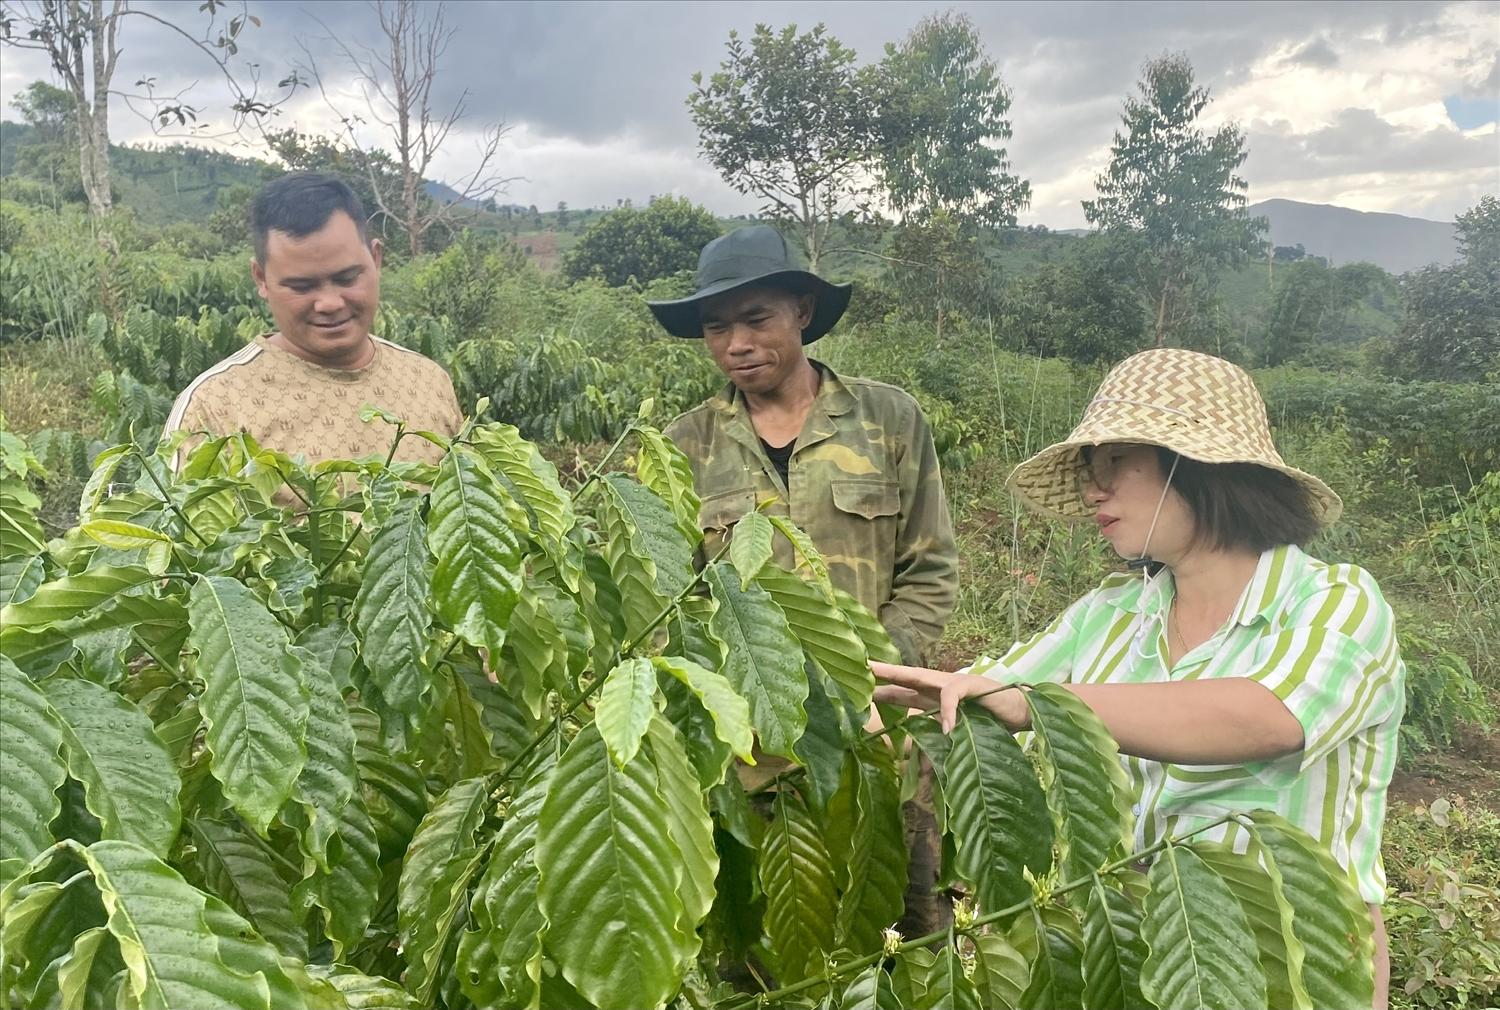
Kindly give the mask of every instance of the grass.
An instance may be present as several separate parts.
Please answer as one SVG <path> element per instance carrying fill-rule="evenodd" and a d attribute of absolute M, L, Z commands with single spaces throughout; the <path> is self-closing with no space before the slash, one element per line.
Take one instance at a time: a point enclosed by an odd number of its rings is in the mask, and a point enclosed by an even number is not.
<path fill-rule="evenodd" d="M 0 395 L 8 425 L 17 431 L 29 434 L 46 429 L 69 430 L 89 438 L 102 437 L 107 425 L 91 399 L 93 378 L 111 365 L 97 348 L 89 346 L 69 346 L 57 341 L 39 341 L 0 347 Z"/>

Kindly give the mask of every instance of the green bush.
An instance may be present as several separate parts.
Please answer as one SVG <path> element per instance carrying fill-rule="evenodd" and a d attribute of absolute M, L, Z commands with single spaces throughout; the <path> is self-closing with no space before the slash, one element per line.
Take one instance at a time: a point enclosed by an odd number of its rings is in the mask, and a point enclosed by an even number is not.
<path fill-rule="evenodd" d="M 437 256 L 412 266 L 410 270 L 410 296 L 404 301 L 414 310 L 433 317 L 448 317 L 462 339 L 490 335 L 501 300 L 504 281 L 525 274 L 535 285 L 541 282 L 516 248 L 508 242 L 487 241 L 473 232 L 465 232 L 458 240 Z"/>
<path fill-rule="evenodd" d="M 713 215 L 685 198 L 658 197 L 646 209 L 622 208 L 605 214 L 589 227 L 563 259 L 563 273 L 570 281 L 597 277 L 614 287 L 633 281 L 643 283 L 696 267 L 701 248 L 720 234 L 720 225 Z"/>
<path fill-rule="evenodd" d="M 1428 807 L 1393 811 L 1387 821 L 1384 854 L 1392 892 L 1384 906 L 1392 963 L 1391 1005 L 1396 1010 L 1432 1008 L 1493 1007 L 1500 994 L 1500 816 L 1461 800 L 1441 798 Z"/>
<path fill-rule="evenodd" d="M 1463 727 L 1487 731 L 1494 729 L 1495 712 L 1466 659 L 1423 635 L 1409 630 L 1398 634 L 1402 656 L 1407 668 L 1406 709 L 1400 729 L 1401 755 L 1404 763 L 1437 749 L 1452 747 Z"/>
<path fill-rule="evenodd" d="M 28 223 L 30 216 L 25 207 L 9 200 L 0 200 L 0 253 L 9 253 L 25 239 L 28 233 Z"/>

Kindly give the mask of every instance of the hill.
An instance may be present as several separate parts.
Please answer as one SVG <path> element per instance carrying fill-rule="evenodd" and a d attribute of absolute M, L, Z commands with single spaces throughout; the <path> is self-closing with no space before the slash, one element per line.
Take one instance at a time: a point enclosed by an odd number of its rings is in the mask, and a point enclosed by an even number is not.
<path fill-rule="evenodd" d="M 1363 212 L 1335 206 L 1276 199 L 1249 206 L 1250 215 L 1265 217 L 1270 225 L 1269 239 L 1277 246 L 1302 245 L 1308 253 L 1328 258 L 1334 266 L 1354 262 L 1371 262 L 1392 273 L 1403 273 L 1434 263 L 1450 263 L 1458 257 L 1454 224 L 1385 213 Z"/>
<path fill-rule="evenodd" d="M 1288 200 L 1269 200 L 1250 206 L 1250 213 L 1269 219 L 1271 240 L 1278 246 L 1302 245 L 1308 253 L 1328 258 L 1334 265 L 1367 260 L 1395 274 L 1436 262 L 1451 262 L 1457 255 L 1453 224 Z M 113 181 L 118 204 L 132 208 L 142 223 L 158 226 L 187 221 L 202 222 L 216 209 L 218 193 L 235 185 L 257 186 L 278 170 L 266 162 L 184 145 L 112 147 Z M 474 212 L 467 223 L 477 230 L 507 236 L 544 268 L 554 268 L 582 231 L 608 208 L 541 210 L 505 203 L 488 212 L 465 204 Z M 1023 274 L 1054 258 L 1082 229 L 1058 231 L 1034 230 L 992 235 L 987 243 L 991 257 L 1006 274 Z M 24 124 L 0 121 L 0 177 L 17 172 L 21 151 L 35 142 L 32 129 Z M 828 265 L 835 274 L 861 275 L 879 270 L 880 262 L 864 256 L 832 255 Z M 427 192 L 440 202 L 454 202 L 459 194 L 439 181 L 428 181 Z M 62 195 L 62 199 L 81 199 L 81 192 Z M 742 222 L 725 219 L 726 229 Z"/>
<path fill-rule="evenodd" d="M 183 221 L 202 223 L 217 207 L 218 193 L 236 185 L 257 186 L 276 171 L 269 163 L 209 149 L 181 144 L 110 145 L 111 182 L 116 204 L 132 209 L 140 222 L 157 227 Z M 38 146 L 35 129 L 25 124 L 0 120 L 0 177 L 10 178 L 18 169 L 26 148 Z M 78 189 L 77 154 L 72 148 L 57 153 L 55 185 L 58 200 L 82 200 L 82 190 Z"/>

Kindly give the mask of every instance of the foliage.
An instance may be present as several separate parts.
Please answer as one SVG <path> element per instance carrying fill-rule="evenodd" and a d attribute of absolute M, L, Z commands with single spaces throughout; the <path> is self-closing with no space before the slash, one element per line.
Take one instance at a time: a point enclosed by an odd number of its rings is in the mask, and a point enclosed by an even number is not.
<path fill-rule="evenodd" d="M 1270 311 L 1262 356 L 1265 364 L 1275 366 L 1301 356 L 1315 347 L 1336 341 L 1350 311 L 1367 295 L 1373 286 L 1390 280 L 1377 266 L 1361 263 L 1331 268 L 1319 258 L 1304 258 L 1281 271 Z"/>
<path fill-rule="evenodd" d="M 645 209 L 621 208 L 606 213 L 589 227 L 563 259 L 562 272 L 570 280 L 598 277 L 611 286 L 620 286 L 632 281 L 645 283 L 696 267 L 700 249 L 720 234 L 720 225 L 712 214 L 685 198 L 657 197 Z"/>
<path fill-rule="evenodd" d="M 1075 243 L 1061 260 L 1047 265 L 1032 275 L 1013 282 L 1006 288 L 1000 313 L 1011 347 L 1049 357 L 1058 356 L 1081 362 L 1094 363 L 1116 361 L 1139 349 L 1146 331 L 1146 318 L 1133 285 L 1129 264 L 1131 244 L 1109 235 L 1092 235 Z"/>
<path fill-rule="evenodd" d="M 1474 266 L 1493 269 L 1500 265 L 1500 196 L 1486 195 L 1473 207 L 1456 217 L 1456 238 L 1464 259 Z"/>
<path fill-rule="evenodd" d="M 1399 455 L 1410 459 L 1425 486 L 1453 485 L 1463 489 L 1471 485 L 1474 475 L 1492 470 L 1500 460 L 1500 386 L 1483 383 L 1462 384 L 1388 379 L 1374 375 L 1332 374 L 1307 368 L 1281 368 L 1256 372 L 1257 383 L 1265 397 L 1273 427 L 1287 426 L 1301 420 L 1335 417 L 1347 426 L 1359 446 L 1387 440 Z"/>
<path fill-rule="evenodd" d="M 1127 98 L 1122 119 L 1126 133 L 1116 133 L 1107 170 L 1097 181 L 1098 198 L 1083 203 L 1088 222 L 1134 239 L 1138 246 L 1136 261 L 1141 294 L 1153 317 L 1156 347 L 1180 341 L 1186 326 L 1212 294 L 1212 270 L 1242 261 L 1245 256 L 1259 251 L 1264 223 L 1246 216 L 1245 181 L 1235 174 L 1247 156 L 1241 131 L 1228 124 L 1209 134 L 1196 124 L 1210 101 L 1208 90 L 1195 85 L 1192 67 L 1184 55 L 1165 55 L 1144 65 L 1139 98 Z"/>
<path fill-rule="evenodd" d="M 877 168 L 887 202 L 909 223 L 920 223 L 942 210 L 964 223 L 1014 227 L 1016 212 L 1029 205 L 1030 184 L 1014 175 L 1003 143 L 1012 137 L 1008 114 L 1012 98 L 969 17 L 950 11 L 925 17 L 899 45 L 889 43 L 875 76 Z"/>
<path fill-rule="evenodd" d="M 467 425 L 437 467 L 335 461 L 307 469 L 241 435 L 204 444 L 177 474 L 130 446 L 102 454 L 78 527 L 45 548 L 30 543 L 7 557 L 0 667 L 0 795 L 8 815 L 0 839 L 0 981 L 9 1000 L 28 1005 L 62 991 L 86 1005 L 275 1007 L 388 1005 L 445 1006 L 754 1006 L 719 975 L 748 956 L 728 938 L 764 935 L 749 963 L 782 985 L 767 1005 L 882 987 L 914 1005 L 1053 1003 L 1080 992 L 1147 992 L 1180 1007 L 1179 994 L 1263 994 L 1273 953 L 1282 980 L 1342 1005 L 1368 1002 L 1370 925 L 1345 875 L 1296 828 L 1263 813 L 1240 819 L 1255 855 L 1181 837 L 1132 853 L 1128 801 L 1113 743 L 1088 710 L 1055 686 L 1030 692 L 1044 782 L 1012 737 L 982 710 L 966 710 L 950 742 L 925 714 L 870 736 L 867 656 L 891 649 L 872 616 L 764 560 L 692 566 L 695 503 L 685 462 L 655 430 L 637 425 L 641 480 L 612 472 L 565 492 L 555 470 L 508 425 Z M 881 931 L 902 900 L 899 754 L 909 732 L 938 766 L 954 876 L 978 896 L 952 935 L 885 940 Z M 808 761 L 777 779 L 767 814 L 753 811 L 728 756 L 752 760 L 752 742 Z M 1270 895 L 1286 904 L 1277 929 L 1252 933 L 1246 919 Z M 141 466 L 132 488 L 102 493 L 122 456 Z M 6 441 L 6 468 L 31 471 L 24 441 Z M 272 504 L 283 484 L 311 506 L 295 515 Z M 1157 856 L 1146 890 L 1132 864 Z M 757 881 L 764 903 L 737 899 Z"/>
<path fill-rule="evenodd" d="M 1458 219 L 1458 240 L 1465 259 L 1455 265 L 1432 265 L 1405 276 L 1402 281 L 1404 316 L 1397 342 L 1387 353 L 1389 365 L 1416 377 L 1462 381 L 1491 381 L 1500 369 L 1500 251 L 1500 201 L 1489 195 Z"/>
<path fill-rule="evenodd" d="M 905 313 L 914 318 L 934 317 L 937 338 L 941 340 L 946 316 L 956 312 L 975 318 L 981 317 L 995 302 L 990 266 L 976 235 L 963 228 L 959 218 L 943 209 L 937 209 L 918 223 L 905 225 L 898 229 L 889 249 L 889 275 Z"/>
<path fill-rule="evenodd" d="M 1404 631 L 1399 634 L 1402 657 L 1407 667 L 1406 708 L 1400 729 L 1402 762 L 1409 762 L 1416 756 L 1451 747 L 1456 742 L 1461 728 L 1485 730 L 1494 728 L 1495 712 L 1466 659 L 1418 632 Z"/>
<path fill-rule="evenodd" d="M 1384 906 L 1393 963 L 1392 1006 L 1400 1010 L 1487 1006 L 1500 994 L 1500 876 L 1500 819 L 1484 808 L 1442 796 L 1429 805 L 1394 811 L 1387 822 L 1386 862 L 1394 892 Z"/>
<path fill-rule="evenodd" d="M 434 258 L 415 266 L 411 279 L 411 302 L 414 309 L 431 317 L 446 316 L 463 336 L 480 336 L 493 319 L 506 279 L 526 273 L 528 268 L 516 247 L 508 242 L 487 241 L 475 232 L 466 231 L 452 245 Z"/>
<path fill-rule="evenodd" d="M 794 24 L 777 31 L 758 23 L 747 47 L 736 31 L 729 33 L 727 57 L 713 75 L 693 74 L 694 89 L 687 102 L 699 134 L 700 152 L 735 190 L 764 200 L 762 216 L 789 224 L 799 236 L 811 270 L 817 271 L 832 222 L 855 209 L 863 191 L 861 172 L 871 149 L 872 110 L 866 76 L 855 65 L 856 55 L 819 25 L 801 35 Z"/>

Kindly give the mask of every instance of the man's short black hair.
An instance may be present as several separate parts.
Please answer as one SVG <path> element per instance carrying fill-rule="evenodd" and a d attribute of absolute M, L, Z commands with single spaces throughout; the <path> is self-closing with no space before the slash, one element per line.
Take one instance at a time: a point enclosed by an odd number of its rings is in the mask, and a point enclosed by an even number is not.
<path fill-rule="evenodd" d="M 334 176 L 310 172 L 294 172 L 282 176 L 263 187 L 253 200 L 250 210 L 250 220 L 257 262 L 265 263 L 269 232 L 276 231 L 301 239 L 323 228 L 334 213 L 342 211 L 355 222 L 361 241 L 368 243 L 365 211 L 360 199 L 348 185 Z"/>

